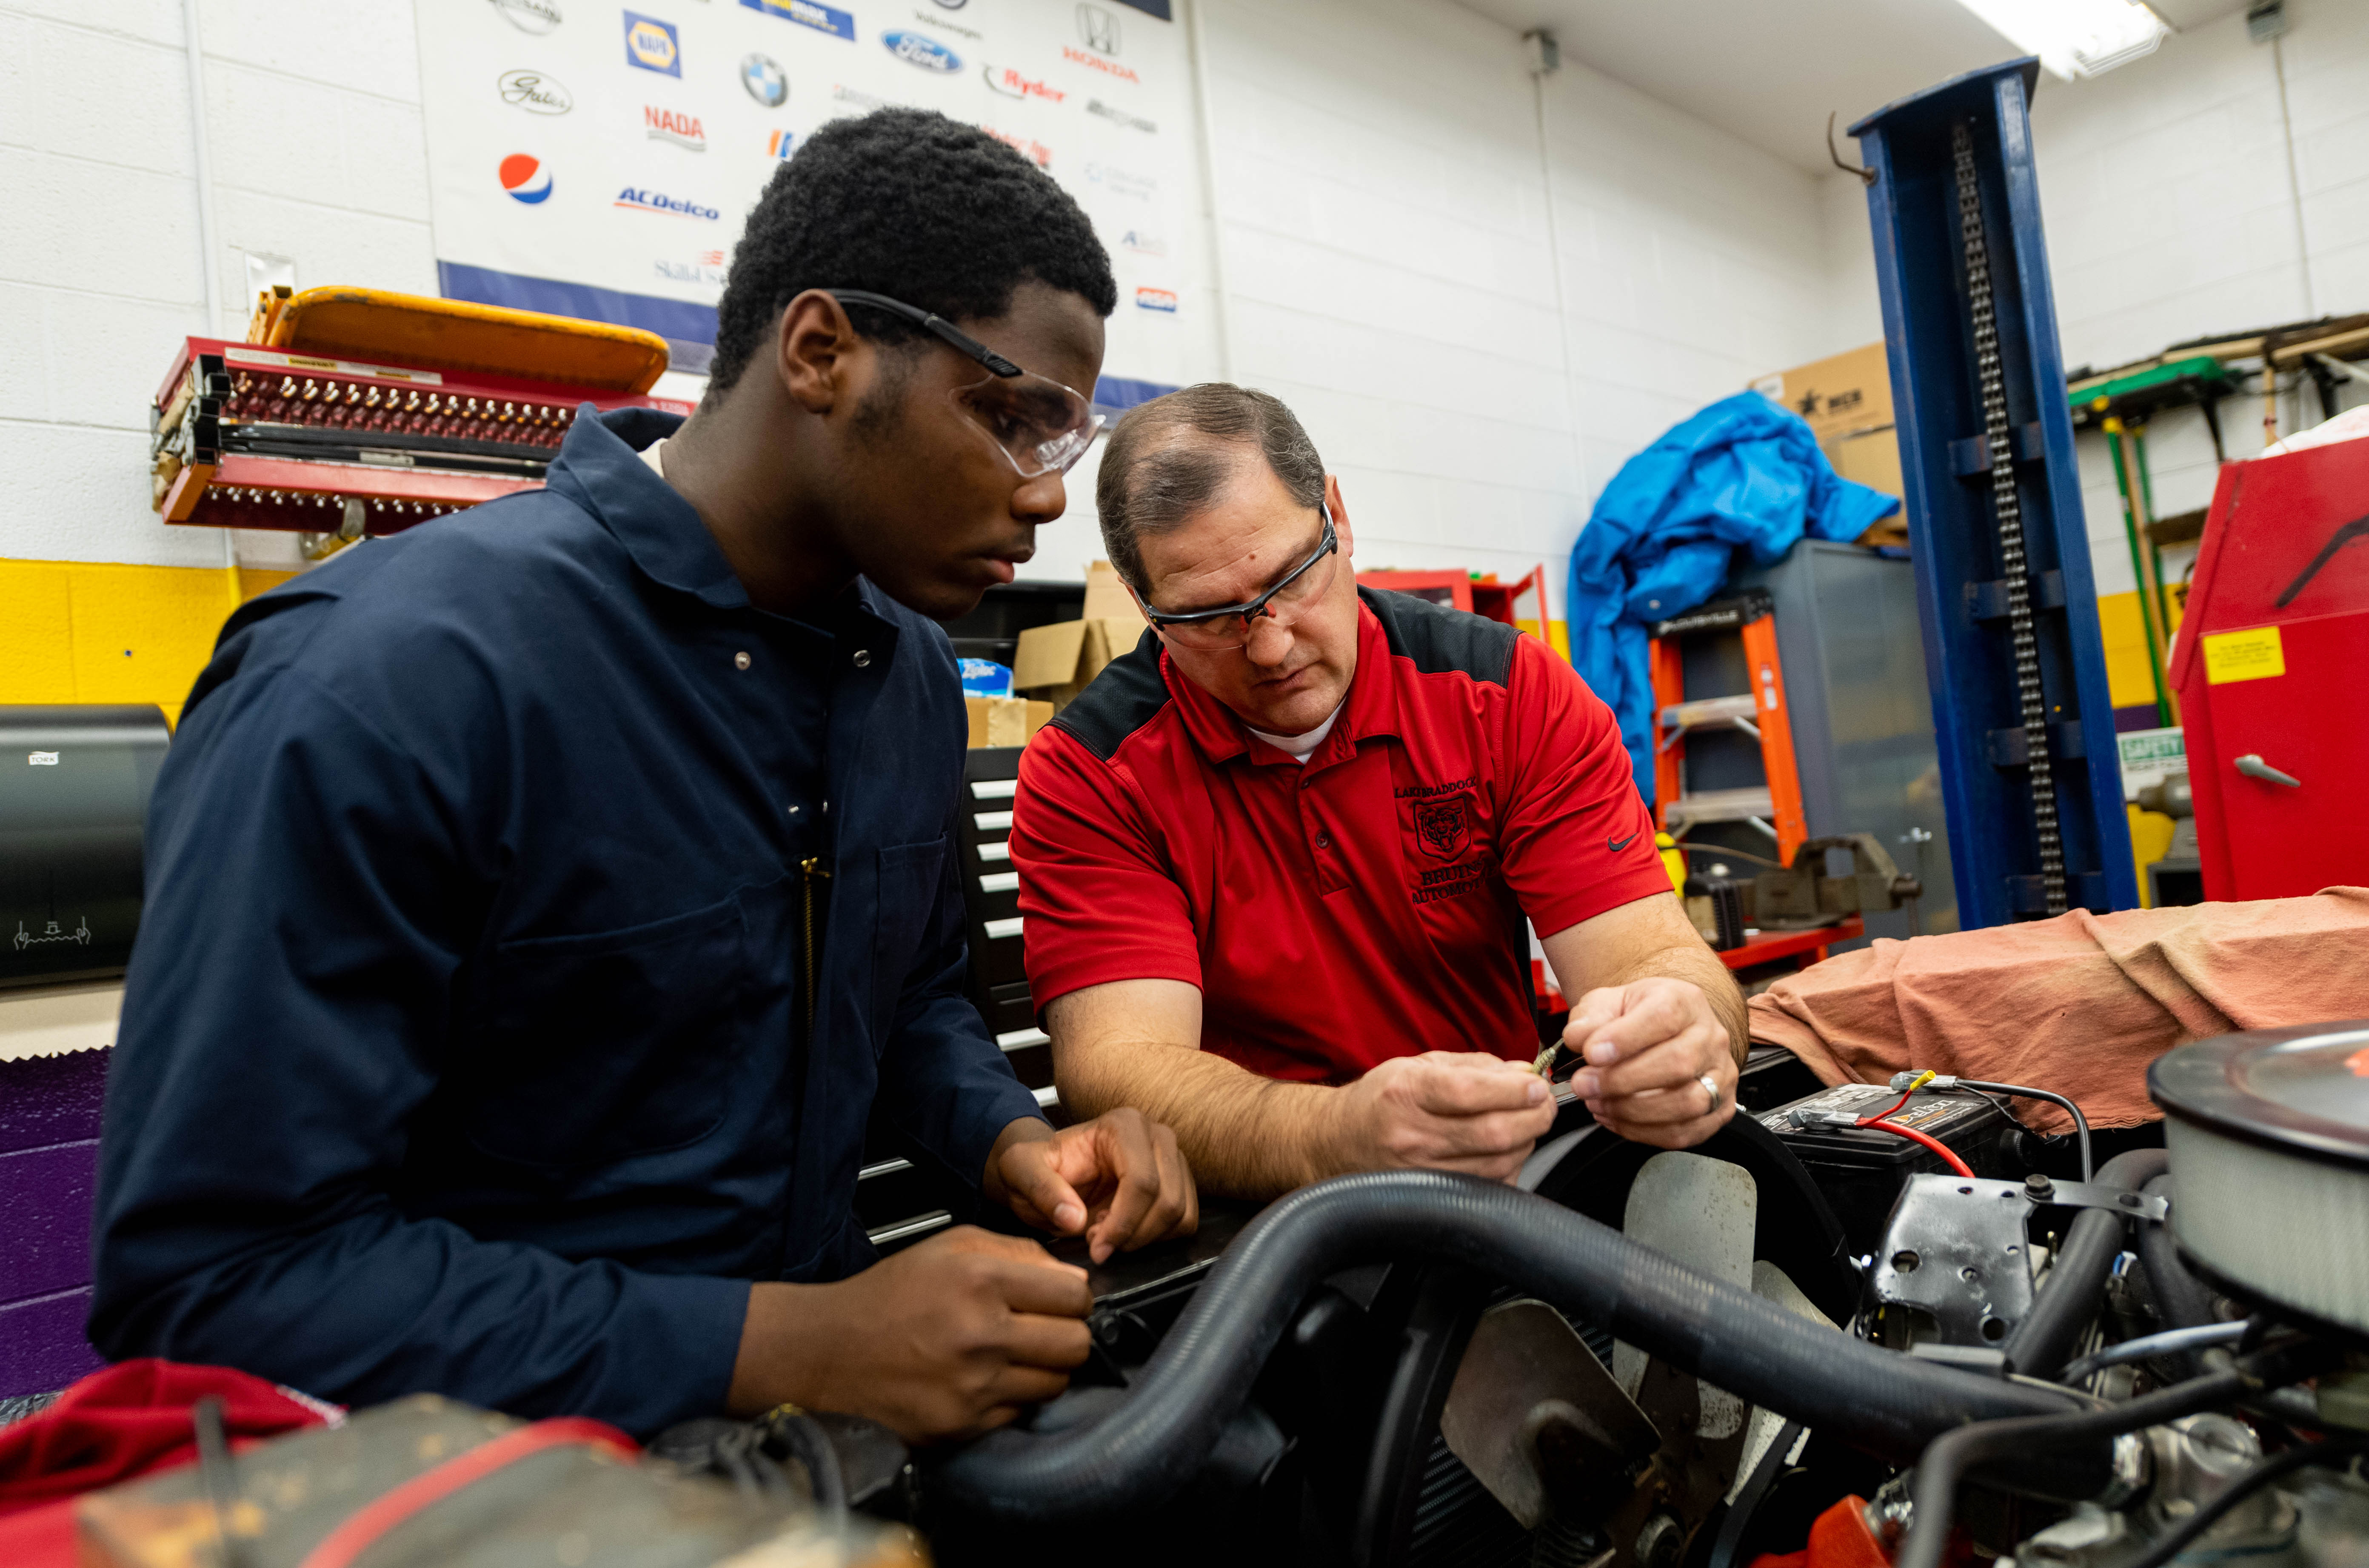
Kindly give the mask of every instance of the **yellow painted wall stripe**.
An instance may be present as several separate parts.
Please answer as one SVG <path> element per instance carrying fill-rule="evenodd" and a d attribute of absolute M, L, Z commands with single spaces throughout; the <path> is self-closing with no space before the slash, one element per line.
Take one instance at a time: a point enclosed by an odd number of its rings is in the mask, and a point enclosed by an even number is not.
<path fill-rule="evenodd" d="M 190 687 L 210 657 L 223 623 L 238 604 L 297 575 L 289 571 L 188 567 L 0 559 L 0 704 L 155 704 L 175 725 Z"/>

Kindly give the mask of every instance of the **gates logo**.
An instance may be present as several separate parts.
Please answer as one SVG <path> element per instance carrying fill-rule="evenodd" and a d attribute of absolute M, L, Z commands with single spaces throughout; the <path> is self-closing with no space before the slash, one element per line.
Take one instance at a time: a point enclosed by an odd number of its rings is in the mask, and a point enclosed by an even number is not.
<path fill-rule="evenodd" d="M 769 56 L 753 52 L 745 56 L 739 65 L 740 81 L 750 97 L 768 109 L 779 108 L 785 102 L 789 93 L 789 83 L 782 67 Z"/>
<path fill-rule="evenodd" d="M 718 210 L 683 200 L 671 198 L 656 191 L 629 187 L 623 189 L 612 204 L 618 207 L 715 221 L 721 217 Z"/>
<path fill-rule="evenodd" d="M 1070 95 L 1064 90 L 1054 88 L 1045 82 L 1026 76 L 1015 69 L 982 64 L 982 76 L 990 89 L 999 94 L 1018 98 L 1036 98 L 1054 103 L 1061 102 Z"/>
<path fill-rule="evenodd" d="M 856 37 L 854 20 L 851 13 L 820 4 L 816 0 L 739 0 L 742 6 L 825 32 L 852 42 Z"/>
<path fill-rule="evenodd" d="M 885 47 L 898 59 L 922 69 L 941 74 L 952 74 L 961 70 L 963 63 L 958 55 L 943 44 L 924 35 L 906 30 L 893 30 L 883 34 L 882 40 Z"/>
<path fill-rule="evenodd" d="M 555 30 L 563 20 L 561 10 L 554 0 L 490 0 L 495 9 L 515 27 L 530 35 L 545 36 Z"/>
<path fill-rule="evenodd" d="M 537 115 L 555 116 L 567 114 L 574 108 L 572 96 L 563 84 L 541 72 L 530 70 L 514 70 L 504 73 L 498 79 L 499 95 L 506 104 Z"/>
<path fill-rule="evenodd" d="M 677 30 L 672 24 L 629 11 L 624 12 L 626 57 L 630 65 L 679 78 L 682 75 Z"/>
<path fill-rule="evenodd" d="M 1173 291 L 1146 286 L 1136 290 L 1136 302 L 1139 308 L 1164 314 L 1175 314 L 1178 307 L 1178 297 Z"/>
<path fill-rule="evenodd" d="M 646 105 L 644 110 L 646 130 L 648 139 L 669 143 L 689 151 L 704 153 L 707 145 L 703 125 L 696 116 Z"/>
<path fill-rule="evenodd" d="M 552 177 L 536 157 L 523 154 L 514 154 L 504 158 L 498 167 L 498 177 L 503 188 L 513 200 L 523 204 L 533 205 L 544 203 L 550 196 L 553 189 Z"/>

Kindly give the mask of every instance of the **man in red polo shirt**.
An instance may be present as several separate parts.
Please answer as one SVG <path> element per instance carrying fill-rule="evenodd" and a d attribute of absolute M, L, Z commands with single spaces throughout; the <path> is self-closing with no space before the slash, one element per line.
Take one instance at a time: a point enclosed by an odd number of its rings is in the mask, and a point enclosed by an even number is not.
<path fill-rule="evenodd" d="M 1344 1171 L 1419 1165 L 1509 1179 L 1554 1116 L 1535 1058 L 1525 916 L 1574 1009 L 1563 1043 L 1584 1060 L 1573 1082 L 1599 1120 L 1630 1138 L 1677 1149 L 1700 1141 L 1729 1118 L 1746 1033 L 1741 995 L 1672 895 L 1610 712 L 1545 645 L 1503 625 L 1355 583 L 1349 518 L 1339 489 L 1290 411 L 1269 395 L 1210 383 L 1139 406 L 1113 431 L 1096 495 L 1107 552 L 1154 627 L 1036 738 L 1022 761 L 1012 840 L 1033 999 L 1049 1031 L 1063 1104 L 1083 1116 L 1127 1104 L 1173 1127 L 1205 1189 L 1260 1198 Z"/>

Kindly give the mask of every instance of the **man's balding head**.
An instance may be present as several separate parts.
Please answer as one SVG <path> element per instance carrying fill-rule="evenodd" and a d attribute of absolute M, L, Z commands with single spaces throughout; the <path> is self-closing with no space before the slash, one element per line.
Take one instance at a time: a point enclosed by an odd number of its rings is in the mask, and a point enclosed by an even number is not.
<path fill-rule="evenodd" d="M 1107 556 L 1124 581 L 1148 601 L 1150 597 L 1140 542 L 1145 535 L 1166 532 L 1210 508 L 1247 464 L 1263 464 L 1299 505 L 1313 510 L 1324 496 L 1324 466 L 1306 431 L 1288 406 L 1270 394 L 1225 383 L 1206 383 L 1139 405 L 1120 419 L 1106 440 L 1097 479 L 1096 504 Z"/>

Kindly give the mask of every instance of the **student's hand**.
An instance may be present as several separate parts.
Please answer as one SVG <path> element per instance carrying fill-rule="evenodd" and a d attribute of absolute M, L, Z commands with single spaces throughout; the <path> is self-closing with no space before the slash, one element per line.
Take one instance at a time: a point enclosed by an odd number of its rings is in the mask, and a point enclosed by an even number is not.
<path fill-rule="evenodd" d="M 1317 1158 L 1321 1175 L 1356 1170 L 1422 1168 L 1460 1172 L 1511 1182 L 1540 1136 L 1551 1126 L 1556 1112 L 1550 1086 L 1526 1065 L 1484 1053 L 1437 1051 L 1384 1061 L 1331 1097 L 1332 1136 Z"/>
<path fill-rule="evenodd" d="M 1024 1118 L 1006 1127 L 990 1154 L 980 1184 L 984 1198 L 1007 1207 L 1024 1221 L 1061 1235 L 1087 1234 L 1093 1262 L 1173 1235 L 1188 1235 L 1198 1230 L 1197 1191 L 1173 1129 L 1127 1106 L 1058 1131 L 1035 1117 Z"/>
<path fill-rule="evenodd" d="M 963 1226 L 916 1244 L 845 1280 L 828 1285 L 754 1284 L 727 1402 L 735 1414 L 754 1415 L 787 1401 L 809 1409 L 867 1416 L 890 1427 L 910 1444 L 970 1436 L 1009 1423 L 1026 1407 L 1057 1396 L 1089 1353 L 1091 1296 L 1083 1269 L 1055 1261 L 1034 1242 Z"/>
<path fill-rule="evenodd" d="M 1598 1121 L 1624 1138 L 1666 1149 L 1685 1149 L 1700 1142 L 1734 1116 L 1738 1070 L 1729 1033 L 1700 988 L 1688 981 L 1656 977 L 1585 992 L 1574 1003 L 1562 1038 L 1567 1048 L 1585 1063 L 1569 1081 Z M 1701 1082 L 1707 1073 L 1717 1085 L 1715 1094 Z"/>

